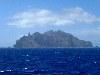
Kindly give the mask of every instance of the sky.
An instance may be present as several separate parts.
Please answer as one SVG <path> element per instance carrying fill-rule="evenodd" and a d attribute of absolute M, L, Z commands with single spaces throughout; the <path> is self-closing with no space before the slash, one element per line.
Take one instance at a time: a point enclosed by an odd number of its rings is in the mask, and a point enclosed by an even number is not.
<path fill-rule="evenodd" d="M 50 30 L 60 30 L 64 31 L 68 33 L 70 33 L 82 40 L 90 41 L 92 42 L 94 46 L 100 46 L 100 9 L 100 0 L 0 0 L 0 47 L 11 47 L 15 44 L 16 40 L 17 40 L 24 35 L 26 35 L 30 32 L 31 34 L 35 32 L 44 32 Z"/>

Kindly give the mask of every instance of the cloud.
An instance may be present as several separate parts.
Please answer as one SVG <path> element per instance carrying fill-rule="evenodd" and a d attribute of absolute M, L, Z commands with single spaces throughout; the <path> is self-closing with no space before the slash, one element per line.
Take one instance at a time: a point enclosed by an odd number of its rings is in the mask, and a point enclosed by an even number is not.
<path fill-rule="evenodd" d="M 46 26 L 50 25 L 59 26 L 66 25 L 64 26 L 69 25 L 73 25 L 78 23 L 87 24 L 100 23 L 100 17 L 98 17 L 95 15 L 90 13 L 79 7 L 75 7 L 75 8 L 66 9 L 62 11 L 59 13 L 49 10 L 44 9 L 32 10 L 34 9 L 26 11 L 25 11 L 18 13 L 17 13 L 13 15 L 12 15 L 7 24 L 13 26 L 15 26 L 23 28 L 31 27 L 40 26 Z"/>
<path fill-rule="evenodd" d="M 86 23 L 90 24 L 91 23 L 100 22 L 100 16 L 99 18 L 92 14 L 87 12 L 83 9 L 78 7 L 74 8 L 73 8 L 66 11 L 67 15 L 66 13 L 66 17 L 68 17 L 68 18 L 76 23 Z"/>

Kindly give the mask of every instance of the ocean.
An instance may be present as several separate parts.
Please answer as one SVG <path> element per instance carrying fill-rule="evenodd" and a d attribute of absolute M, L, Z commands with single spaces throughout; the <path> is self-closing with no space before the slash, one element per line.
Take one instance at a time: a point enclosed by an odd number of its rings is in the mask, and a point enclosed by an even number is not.
<path fill-rule="evenodd" d="M 100 48 L 26 48 L 22 49 L 8 48 L 1 48 L 0 51 L 0 75 L 100 75 Z"/>

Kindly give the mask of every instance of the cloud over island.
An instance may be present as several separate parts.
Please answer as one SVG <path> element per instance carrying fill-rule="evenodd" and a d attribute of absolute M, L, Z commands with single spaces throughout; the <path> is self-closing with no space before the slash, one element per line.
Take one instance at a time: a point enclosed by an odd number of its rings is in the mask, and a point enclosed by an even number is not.
<path fill-rule="evenodd" d="M 14 26 L 22 28 L 32 27 L 39 26 L 46 26 L 51 25 L 58 26 L 73 25 L 78 23 L 82 24 L 80 23 L 85 24 L 89 24 L 100 23 L 100 17 L 97 17 L 97 16 L 86 11 L 82 8 L 78 7 L 73 7 L 75 8 L 66 9 L 59 12 L 55 12 L 50 10 L 45 9 L 41 9 L 33 10 L 33 9 L 17 13 L 13 14 L 8 21 L 7 25 Z"/>

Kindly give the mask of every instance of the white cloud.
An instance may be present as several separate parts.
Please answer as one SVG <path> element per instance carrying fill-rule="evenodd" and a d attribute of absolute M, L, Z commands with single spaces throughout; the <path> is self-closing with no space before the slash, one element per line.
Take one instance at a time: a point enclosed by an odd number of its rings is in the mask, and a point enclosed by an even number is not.
<path fill-rule="evenodd" d="M 100 20 L 100 18 L 99 18 L 94 15 L 87 12 L 81 8 L 77 7 L 75 8 L 73 8 L 66 11 L 67 12 L 66 17 L 68 17 L 68 18 L 76 23 L 76 22 L 79 23 L 77 22 L 84 23 L 90 23 L 99 22 Z"/>
<path fill-rule="evenodd" d="M 83 9 L 79 7 L 74 7 L 76 8 L 67 9 L 63 11 L 61 12 L 63 13 L 56 13 L 52 11 L 44 9 L 38 10 L 31 10 L 18 13 L 13 15 L 10 20 L 9 19 L 8 25 L 11 25 L 24 28 L 30 27 L 41 26 L 45 26 L 52 25 L 56 26 L 57 24 L 57 26 L 66 25 L 71 25 L 79 23 L 80 23 L 84 24 L 82 23 L 90 24 L 97 23 L 99 22 L 100 24 L 100 17 L 98 17 L 92 14 L 87 12 Z"/>

